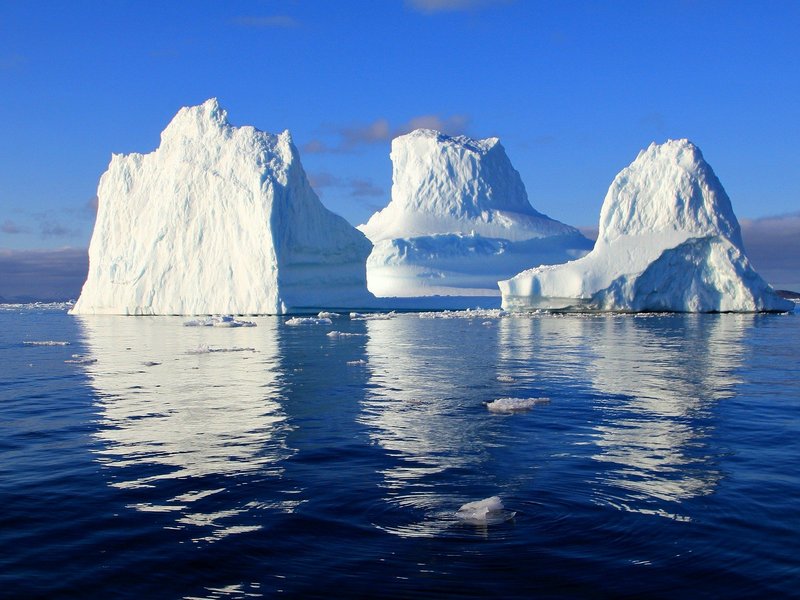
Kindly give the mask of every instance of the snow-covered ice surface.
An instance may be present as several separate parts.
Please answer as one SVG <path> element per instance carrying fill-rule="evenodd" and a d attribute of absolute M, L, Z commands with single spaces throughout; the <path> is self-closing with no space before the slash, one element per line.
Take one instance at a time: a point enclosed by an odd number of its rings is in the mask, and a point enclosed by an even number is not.
<path fill-rule="evenodd" d="M 432 130 L 419 129 L 392 141 L 393 182 L 391 203 L 359 227 L 375 245 L 367 264 L 369 290 L 381 297 L 454 296 L 498 296 L 496 281 L 533 264 L 553 264 L 580 257 L 592 248 L 592 243 L 577 231 L 534 210 L 518 172 L 514 169 L 497 137 L 477 140 L 463 136 L 451 137 Z"/>
<path fill-rule="evenodd" d="M 114 155 L 98 186 L 98 214 L 89 250 L 90 270 L 73 314 L 186 315 L 227 314 L 275 314 L 317 307 L 357 308 L 371 305 L 372 297 L 367 291 L 365 262 L 372 248 L 368 240 L 344 220 L 326 209 L 311 188 L 288 130 L 276 136 L 250 127 L 233 127 L 215 98 L 198 106 L 182 108 L 162 133 L 160 147 L 148 154 Z"/>
<path fill-rule="evenodd" d="M 467 503 L 460 507 L 455 516 L 460 520 L 466 523 L 481 525 L 496 524 L 507 521 L 514 517 L 516 513 L 505 509 L 500 497 L 493 496 L 482 500 Z"/>
<path fill-rule="evenodd" d="M 618 174 L 608 190 L 601 212 L 598 238 L 594 250 L 585 257 L 560 265 L 535 267 L 499 283 L 505 309 L 528 309 L 532 308 L 622 311 L 734 312 L 785 311 L 791 309 L 753 269 L 745 254 L 739 225 L 726 192 L 697 147 L 686 139 L 654 144 L 642 151 L 633 163 Z"/>

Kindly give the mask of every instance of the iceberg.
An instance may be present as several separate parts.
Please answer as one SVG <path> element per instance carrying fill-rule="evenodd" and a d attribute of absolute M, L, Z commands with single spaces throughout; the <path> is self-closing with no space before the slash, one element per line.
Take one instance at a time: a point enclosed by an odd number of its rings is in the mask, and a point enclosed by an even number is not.
<path fill-rule="evenodd" d="M 464 136 L 451 137 L 433 130 L 419 129 L 392 140 L 393 183 L 390 203 L 359 227 L 375 245 L 367 262 L 368 289 L 378 297 L 463 296 L 498 296 L 497 279 L 509 277 L 532 264 L 554 264 L 581 257 L 594 245 L 575 229 L 537 212 L 531 205 L 519 173 L 515 170 L 498 138 L 477 140 Z"/>
<path fill-rule="evenodd" d="M 791 308 L 754 270 L 746 256 L 739 226 L 727 194 L 698 147 L 686 139 L 668 141 L 660 145 L 653 143 L 616 176 L 607 193 L 601 210 L 598 239 L 592 252 L 581 258 L 559 265 L 534 267 L 500 283 L 503 309 L 568 309 L 614 311 L 739 312 L 785 311 Z"/>
<path fill-rule="evenodd" d="M 365 262 L 371 250 L 370 241 L 342 218 L 325 209 L 310 186 L 288 130 L 274 136 L 249 126 L 233 127 L 215 98 L 200 105 L 182 108 L 162 133 L 159 148 L 148 154 L 115 155 L 99 182 L 97 218 L 89 249 L 89 273 L 72 314 L 160 315 L 277 314 L 322 307 L 358 308 L 371 305 L 374 299 L 367 291 Z"/>

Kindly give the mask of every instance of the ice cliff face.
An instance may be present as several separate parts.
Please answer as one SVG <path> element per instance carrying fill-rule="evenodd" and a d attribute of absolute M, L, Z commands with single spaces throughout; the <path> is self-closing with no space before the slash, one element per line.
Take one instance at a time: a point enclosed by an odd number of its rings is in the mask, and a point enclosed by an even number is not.
<path fill-rule="evenodd" d="M 610 186 L 601 211 L 598 240 L 593 251 L 583 258 L 561 265 L 533 268 L 499 284 L 505 308 L 583 308 L 591 310 L 672 311 L 706 312 L 719 311 L 778 311 L 790 308 L 752 268 L 744 252 L 740 229 L 727 194 L 697 147 L 687 140 L 671 140 L 661 145 L 653 144 L 641 153 L 631 165 L 620 172 Z"/>
<path fill-rule="evenodd" d="M 369 241 L 340 217 L 325 209 L 310 186 L 288 131 L 275 136 L 250 127 L 233 127 L 215 98 L 201 105 L 181 109 L 162 133 L 160 146 L 150 154 L 114 155 L 98 186 L 98 213 L 89 251 L 90 266 L 87 279 L 73 314 L 275 314 L 305 307 L 361 307 L 372 298 L 366 290 L 365 261 L 371 249 Z"/>
<path fill-rule="evenodd" d="M 432 130 L 419 129 L 392 141 L 393 182 L 391 203 L 359 227 L 375 245 L 367 265 L 369 288 L 378 296 L 471 295 L 497 295 L 496 280 L 517 272 L 526 265 L 561 262 L 580 256 L 592 248 L 592 243 L 575 230 L 538 212 L 530 205 L 524 185 L 497 138 L 475 140 L 465 136 L 451 137 Z"/>

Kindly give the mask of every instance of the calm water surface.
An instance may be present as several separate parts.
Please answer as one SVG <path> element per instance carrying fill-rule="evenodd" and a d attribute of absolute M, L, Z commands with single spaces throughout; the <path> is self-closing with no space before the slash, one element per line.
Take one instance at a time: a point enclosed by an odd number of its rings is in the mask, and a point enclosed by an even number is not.
<path fill-rule="evenodd" d="M 0 309 L 0 595 L 6 597 L 143 598 L 360 597 L 409 598 L 474 597 L 798 597 L 800 577 L 800 315 L 498 316 L 445 319 L 406 314 L 382 320 L 335 319 L 332 325 L 288 326 L 283 318 L 261 317 L 252 328 L 185 327 L 181 318 L 72 317 L 59 310 Z M 461 504 L 497 495 L 514 517 L 488 526 L 461 522 L 455 514 Z M 503 397 L 550 399 L 525 413 L 491 414 L 485 403 Z M 69 342 L 65 345 L 32 345 L 44 341 Z"/>

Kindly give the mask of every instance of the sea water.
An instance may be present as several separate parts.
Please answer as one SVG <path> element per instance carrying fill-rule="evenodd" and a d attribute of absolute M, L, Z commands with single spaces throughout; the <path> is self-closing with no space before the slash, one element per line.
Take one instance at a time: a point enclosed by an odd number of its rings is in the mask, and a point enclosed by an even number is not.
<path fill-rule="evenodd" d="M 790 597 L 800 589 L 800 315 L 506 315 L 498 311 L 391 315 L 380 320 L 337 314 L 293 325 L 278 317 L 248 318 L 255 327 L 187 327 L 179 317 L 74 317 L 57 308 L 4 307 L 0 319 L 0 597 L 155 598 L 345 597 L 349 598 L 534 597 Z M 489 410 L 491 403 L 505 399 L 510 411 Z"/>

